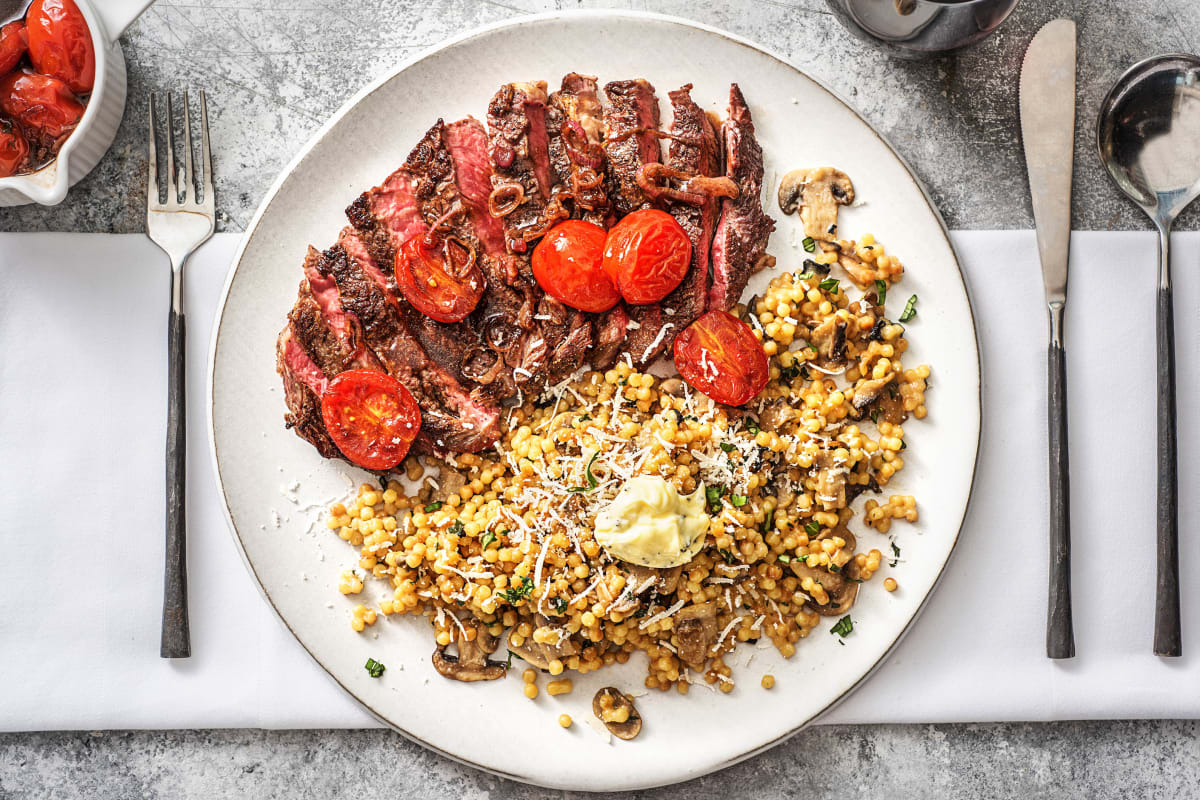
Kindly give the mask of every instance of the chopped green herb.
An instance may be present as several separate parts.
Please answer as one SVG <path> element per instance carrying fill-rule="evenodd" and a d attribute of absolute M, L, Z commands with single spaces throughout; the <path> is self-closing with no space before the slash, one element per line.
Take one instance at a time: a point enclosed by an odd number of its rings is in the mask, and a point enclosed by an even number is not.
<path fill-rule="evenodd" d="M 457 535 L 461 535 L 464 529 L 462 522 L 458 520 L 455 520 L 450 527 L 448 531 L 450 534 Z"/>
<path fill-rule="evenodd" d="M 560 614 L 564 613 L 568 606 L 567 600 L 561 597 L 555 597 L 551 599 L 551 604 L 555 611 Z"/>
<path fill-rule="evenodd" d="M 882 307 L 885 303 L 887 290 L 887 283 L 882 280 L 875 280 L 875 286 L 877 298 L 877 304 Z"/>
<path fill-rule="evenodd" d="M 380 678 L 386 668 L 385 665 L 372 658 L 368 658 L 365 664 L 365 668 L 371 678 Z"/>
<path fill-rule="evenodd" d="M 580 417 L 579 416 L 579 421 L 588 421 L 592 420 L 592 416 L 589 414 L 585 414 Z"/>
<path fill-rule="evenodd" d="M 805 272 L 801 273 L 798 277 L 799 280 L 804 281 L 810 280 L 816 276 L 814 272 L 806 270 Z"/>
<path fill-rule="evenodd" d="M 756 420 L 747 416 L 745 423 L 746 430 L 752 435 L 757 435 L 761 430 Z"/>
<path fill-rule="evenodd" d="M 807 348 L 811 349 L 815 353 L 819 353 L 819 349 L 816 344 L 810 343 L 806 343 Z"/>
<path fill-rule="evenodd" d="M 828 278 L 819 283 L 819 288 L 823 290 L 828 291 L 833 294 L 838 294 L 840 281 L 838 279 Z"/>
<path fill-rule="evenodd" d="M 733 554 L 729 551 L 725 549 L 719 549 L 719 552 L 725 562 L 730 565 L 731 565 L 737 562 Z"/>
<path fill-rule="evenodd" d="M 774 519 L 775 509 L 772 508 L 766 513 L 764 521 L 764 532 L 768 533 L 774 529 Z"/>
<path fill-rule="evenodd" d="M 811 253 L 815 252 L 816 248 L 816 244 L 814 238 L 807 236 L 802 240 L 802 245 L 805 251 Z"/>
<path fill-rule="evenodd" d="M 683 420 L 688 421 L 695 422 L 699 422 L 699 418 L 697 416 L 688 414 L 683 416 Z"/>
<path fill-rule="evenodd" d="M 905 449 L 906 449 L 907 445 L 906 444 L 902 439 L 900 449 L 901 451 Z"/>
<path fill-rule="evenodd" d="M 880 413 L 878 409 L 874 409 L 871 413 L 871 418 L 873 423 L 878 423 Z"/>
<path fill-rule="evenodd" d="M 387 491 L 388 487 L 388 478 L 386 474 L 382 474 L 378 477 L 382 492 L 383 491 Z"/>
<path fill-rule="evenodd" d="M 894 568 L 897 564 L 901 553 L 901 551 L 894 541 L 891 544 L 891 549 L 894 555 L 893 559 L 890 561 L 889 566 Z"/>
<path fill-rule="evenodd" d="M 572 487 L 567 490 L 571 493 L 575 493 L 586 492 L 594 489 L 598 486 L 598 482 L 592 473 L 592 467 L 600 452 L 598 449 L 592 456 L 587 465 L 585 472 L 587 486 Z"/>
<path fill-rule="evenodd" d="M 508 654 L 506 662 L 506 670 L 512 668 L 512 664 L 514 657 L 519 657 L 510 650 L 507 650 Z"/>
<path fill-rule="evenodd" d="M 725 491 L 724 487 L 717 485 L 705 487 L 705 493 L 706 501 L 712 513 L 719 513 L 721 509 L 721 498 Z"/>
<path fill-rule="evenodd" d="M 831 629 L 831 633 L 836 634 L 844 638 L 853 631 L 853 622 L 850 615 L 847 615 L 838 620 Z"/>
<path fill-rule="evenodd" d="M 489 530 L 484 533 L 481 540 L 481 549 L 486 550 L 491 544 L 497 540 L 497 533 Z"/>
<path fill-rule="evenodd" d="M 908 322 L 917 315 L 916 306 L 919 298 L 914 293 L 908 300 L 902 313 L 899 318 L 899 322 L 903 323 Z"/>
<path fill-rule="evenodd" d="M 791 366 L 780 368 L 780 378 L 785 381 L 790 381 L 801 375 L 801 367 L 794 362 Z"/>
<path fill-rule="evenodd" d="M 778 561 L 782 563 L 788 563 L 792 560 L 790 556 L 786 554 L 782 554 L 777 557 Z"/>
<path fill-rule="evenodd" d="M 520 601 L 528 597 L 533 588 L 533 580 L 527 576 L 522 579 L 522 586 L 510 588 L 500 592 L 501 596 L 510 603 L 514 605 Z"/>
<path fill-rule="evenodd" d="M 819 523 L 814 520 L 805 524 L 804 528 L 806 533 L 811 537 L 817 536 L 820 532 L 821 527 Z"/>
<path fill-rule="evenodd" d="M 736 507 L 741 507 L 745 505 L 748 501 L 748 497 L 743 495 L 735 494 L 731 494 L 731 503 Z"/>
<path fill-rule="evenodd" d="M 727 453 L 731 452 L 736 449 L 734 445 L 730 443 L 726 442 L 721 442 L 720 447 L 723 451 Z"/>
<path fill-rule="evenodd" d="M 441 501 L 434 501 L 424 506 L 424 513 L 431 513 L 435 512 L 441 508 L 443 504 Z"/>

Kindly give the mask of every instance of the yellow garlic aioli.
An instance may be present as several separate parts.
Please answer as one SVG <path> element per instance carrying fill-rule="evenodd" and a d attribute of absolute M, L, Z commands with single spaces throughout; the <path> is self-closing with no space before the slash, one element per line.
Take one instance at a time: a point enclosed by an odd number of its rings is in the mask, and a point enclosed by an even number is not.
<path fill-rule="evenodd" d="M 656 568 L 669 568 L 687 563 L 703 548 L 710 520 L 705 510 L 705 494 L 703 485 L 690 495 L 680 495 L 674 485 L 659 476 L 641 475 L 627 481 L 613 500 L 597 514 L 594 526 L 595 539 L 614 557 L 630 563 Z"/>

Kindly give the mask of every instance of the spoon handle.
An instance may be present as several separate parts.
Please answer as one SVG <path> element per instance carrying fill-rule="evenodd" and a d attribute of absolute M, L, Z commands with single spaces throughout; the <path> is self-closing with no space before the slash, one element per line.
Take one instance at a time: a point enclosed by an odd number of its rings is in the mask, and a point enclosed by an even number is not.
<path fill-rule="evenodd" d="M 1072 658 L 1075 654 L 1071 594 L 1071 568 L 1069 462 L 1067 411 L 1066 358 L 1062 335 L 1063 304 L 1059 302 L 1050 304 L 1051 340 L 1048 355 L 1048 411 L 1050 525 L 1049 594 L 1046 647 L 1050 659 Z"/>
<path fill-rule="evenodd" d="M 1154 653 L 1159 656 L 1178 657 L 1182 653 L 1181 640 L 1178 559 L 1177 462 L 1174 334 L 1172 293 L 1169 266 L 1169 231 L 1160 230 L 1160 277 L 1157 301 L 1157 439 L 1158 475 L 1157 502 L 1157 569 L 1154 644 Z"/>

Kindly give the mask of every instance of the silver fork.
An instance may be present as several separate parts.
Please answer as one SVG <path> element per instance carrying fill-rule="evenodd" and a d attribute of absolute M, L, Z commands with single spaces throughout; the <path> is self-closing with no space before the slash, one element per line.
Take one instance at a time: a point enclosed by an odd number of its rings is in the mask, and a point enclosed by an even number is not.
<path fill-rule="evenodd" d="M 180 174 L 175 159 L 171 93 L 166 94 L 166 183 L 165 202 L 161 201 L 157 162 L 155 98 L 150 99 L 148 163 L 147 236 L 169 256 L 171 264 L 171 298 L 168 345 L 168 422 L 166 444 L 166 535 L 164 589 L 160 656 L 164 658 L 185 658 L 191 656 L 187 596 L 185 499 L 186 481 L 186 384 L 185 361 L 184 267 L 190 255 L 213 234 L 215 224 L 214 195 L 205 92 L 200 93 L 201 137 L 203 165 L 202 200 L 196 200 L 188 93 L 183 94 L 184 106 L 184 171 Z"/>

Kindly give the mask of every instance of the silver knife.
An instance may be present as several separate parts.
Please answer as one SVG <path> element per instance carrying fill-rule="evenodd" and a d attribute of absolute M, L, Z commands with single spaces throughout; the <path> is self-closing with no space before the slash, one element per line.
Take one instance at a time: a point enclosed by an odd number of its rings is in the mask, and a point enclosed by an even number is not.
<path fill-rule="evenodd" d="M 1069 477 L 1065 353 L 1063 337 L 1071 225 L 1071 191 L 1073 166 L 1076 74 L 1076 25 L 1071 19 L 1055 19 L 1041 28 L 1030 43 L 1022 65 L 1019 88 L 1020 121 L 1049 316 L 1048 395 L 1050 540 L 1049 597 L 1047 623 L 1047 656 L 1056 660 L 1075 656 L 1071 603 Z"/>

